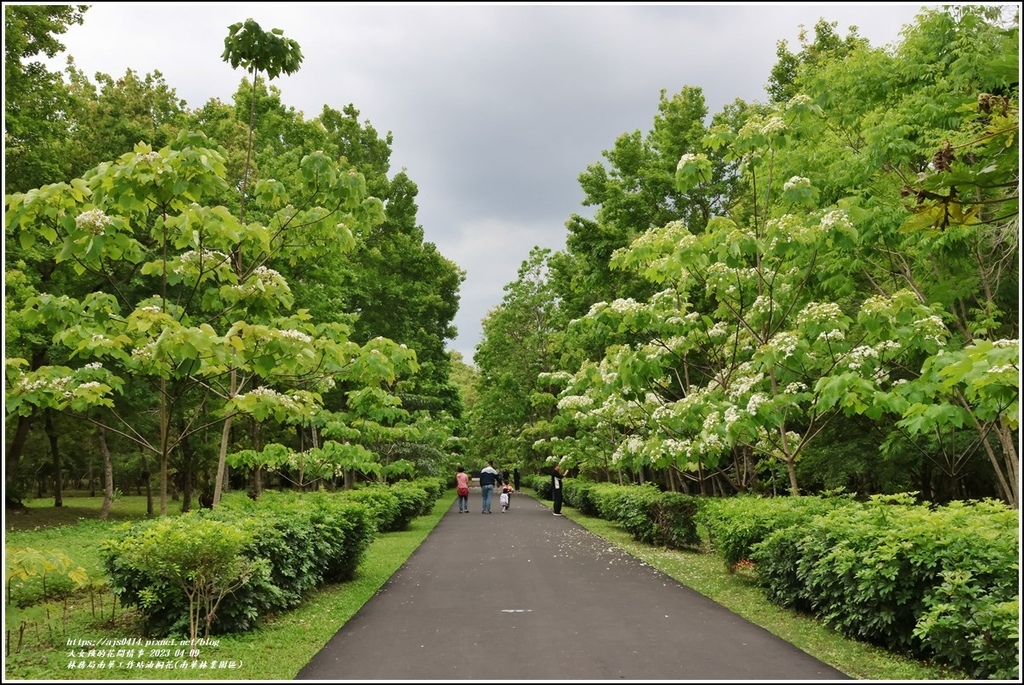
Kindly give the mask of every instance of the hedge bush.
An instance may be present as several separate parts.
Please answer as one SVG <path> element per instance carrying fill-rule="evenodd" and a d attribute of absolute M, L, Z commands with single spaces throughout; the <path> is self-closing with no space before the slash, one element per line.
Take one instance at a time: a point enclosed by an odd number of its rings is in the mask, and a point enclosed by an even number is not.
<path fill-rule="evenodd" d="M 981 678 L 1015 678 L 1019 670 L 1019 513 L 997 502 L 956 502 L 939 508 L 915 504 L 909 496 L 876 496 L 863 505 L 839 507 L 768 535 L 763 542 L 755 544 L 752 555 L 759 579 L 773 602 L 811 612 L 845 635 L 924 658 L 935 658 L 959 666 Z"/>
<path fill-rule="evenodd" d="M 750 559 L 753 546 L 766 538 L 769 534 L 787 527 L 799 524 L 812 516 L 828 511 L 837 506 L 853 504 L 852 498 L 845 496 L 823 498 L 817 497 L 765 497 L 758 495 L 737 495 L 730 497 L 703 498 L 696 516 L 698 522 L 711 549 L 721 556 L 730 572 L 734 571 L 737 564 Z"/>
<path fill-rule="evenodd" d="M 111 586 L 124 605 L 137 607 L 144 616 L 147 633 L 153 635 L 181 634 L 188 629 L 187 601 L 182 591 L 166 579 L 134 561 L 132 551 L 143 541 L 155 536 L 162 536 L 171 558 L 179 551 L 184 554 L 186 548 L 176 540 L 200 519 L 209 519 L 237 530 L 247 539 L 240 554 L 254 563 L 254 572 L 243 586 L 224 598 L 211 629 L 214 633 L 237 632 L 253 628 L 260 618 L 271 612 L 294 607 L 312 589 L 322 584 L 350 579 L 376 533 L 375 523 L 367 507 L 340 494 L 266 492 L 257 503 L 241 498 L 226 498 L 215 511 L 203 510 L 179 517 L 127 524 L 120 538 L 106 541 L 103 546 L 104 565 L 111 578 Z"/>

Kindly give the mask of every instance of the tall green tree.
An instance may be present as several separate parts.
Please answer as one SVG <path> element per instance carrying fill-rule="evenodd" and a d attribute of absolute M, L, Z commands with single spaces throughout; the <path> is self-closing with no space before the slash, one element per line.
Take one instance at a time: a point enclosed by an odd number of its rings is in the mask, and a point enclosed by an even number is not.
<path fill-rule="evenodd" d="M 320 405 L 320 384 L 338 381 L 355 385 L 394 384 L 399 374 L 416 368 L 413 354 L 383 338 L 364 348 L 349 340 L 346 328 L 334 322 L 317 323 L 304 310 L 291 311 L 293 296 L 283 276 L 265 265 L 275 256 L 290 250 L 305 250 L 294 259 L 352 247 L 355 230 L 383 220 L 381 201 L 367 195 L 364 179 L 351 169 L 343 171 L 324 154 L 306 154 L 288 187 L 269 179 L 248 186 L 255 214 L 266 221 L 243 221 L 225 207 L 203 202 L 230 195 L 223 156 L 200 135 L 182 134 L 173 144 L 158 151 L 144 145 L 87 173 L 83 178 L 6 197 L 6 229 L 26 250 L 41 242 L 61 245 L 57 262 L 77 276 L 99 279 L 103 287 L 80 298 L 41 292 L 27 301 L 30 322 L 51 327 L 55 342 L 70 351 L 74 365 L 30 367 L 25 359 L 7 358 L 7 410 L 10 417 L 49 407 L 80 415 L 156 454 L 160 464 L 161 514 L 166 513 L 169 454 L 189 436 L 222 423 L 221 460 L 216 485 L 220 486 L 231 421 L 238 414 L 308 424 Z M 145 433 L 114 401 L 128 380 L 152 382 L 152 404 L 159 419 L 155 435 Z M 192 399 L 177 432 L 174 412 Z M 106 414 L 97 418 L 96 407 L 106 407 Z"/>
<path fill-rule="evenodd" d="M 789 80 L 796 94 L 768 110 L 746 112 L 734 125 L 718 125 L 704 143 L 722 150 L 743 184 L 718 215 L 696 230 L 681 220 L 646 230 L 626 249 L 614 251 L 608 267 L 628 269 L 665 289 L 646 299 L 621 298 L 593 307 L 580 324 L 612 341 L 599 365 L 582 365 L 559 404 L 579 426 L 584 419 L 590 432 L 621 435 L 614 461 L 697 471 L 718 466 L 731 451 L 737 472 L 747 467 L 746 456 L 762 454 L 762 465 L 776 459 L 786 467 L 791 494 L 801 491 L 796 469 L 801 456 L 843 416 L 871 420 L 893 435 L 919 440 L 916 449 L 947 434 L 966 446 L 962 430 L 974 433 L 972 451 L 989 457 L 996 492 L 1017 507 L 1016 425 L 1019 355 L 1016 295 L 1009 297 L 1009 284 L 1020 281 L 1016 268 L 1017 176 L 1018 93 L 1011 66 L 1017 62 L 1018 19 L 986 8 L 954 8 L 923 12 L 896 54 L 871 49 L 854 37 L 808 55 Z M 683 153 L 675 173 L 680 193 L 714 179 L 714 160 L 704 153 Z"/>
<path fill-rule="evenodd" d="M 506 285 L 502 304 L 489 311 L 483 322 L 483 336 L 474 357 L 477 368 L 476 403 L 470 416 L 471 443 L 470 452 L 477 459 L 515 460 L 525 465 L 539 465 L 545 455 L 534 448 L 533 443 L 538 434 L 532 425 L 551 416 L 554 411 L 553 402 L 547 407 L 535 402 L 535 395 L 545 388 L 539 376 L 557 367 L 556 351 L 561 321 L 554 293 L 548 276 L 550 249 L 534 247 L 519 268 L 517 281 Z"/>
<path fill-rule="evenodd" d="M 4 86 L 5 92 L 5 164 L 4 175 L 5 193 L 24 191 L 47 183 L 66 179 L 66 167 L 63 145 L 69 130 L 67 111 L 72 103 L 72 98 L 59 73 L 49 71 L 39 57 L 53 58 L 65 49 L 59 39 L 71 26 L 82 23 L 88 5 L 4 4 L 5 26 L 4 32 L 5 62 Z"/>

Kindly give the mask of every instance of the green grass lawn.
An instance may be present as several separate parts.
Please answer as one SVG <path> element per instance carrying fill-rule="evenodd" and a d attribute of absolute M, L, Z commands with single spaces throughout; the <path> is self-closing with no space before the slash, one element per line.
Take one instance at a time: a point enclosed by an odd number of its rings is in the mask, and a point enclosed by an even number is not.
<path fill-rule="evenodd" d="M 52 571 L 45 587 L 39 577 L 7 587 L 5 679 L 55 680 L 291 680 L 327 642 L 359 610 L 418 547 L 449 508 L 451 499 L 441 498 L 429 515 L 417 518 L 406 531 L 380 535 L 369 548 L 353 581 L 317 589 L 296 609 L 265 619 L 258 631 L 213 637 L 214 644 L 200 646 L 200 660 L 208 660 L 206 669 L 156 671 L 145 667 L 109 668 L 104 658 L 88 656 L 88 647 L 69 645 L 68 640 L 92 641 L 137 639 L 142 633 L 135 613 L 119 607 L 105 584 L 99 550 L 102 540 L 116 534 L 121 521 L 145 518 L 145 497 L 124 496 L 116 502 L 107 522 L 96 517 L 103 498 L 65 498 L 65 507 L 54 509 L 51 501 L 37 500 L 24 513 L 8 515 L 5 526 L 6 548 L 33 548 L 43 553 L 63 553 L 95 583 L 75 593 L 66 571 Z M 564 507 L 563 513 L 595 534 L 855 679 L 875 680 L 967 680 L 967 675 L 905 658 L 843 637 L 812 619 L 770 604 L 748 574 L 728 573 L 722 560 L 714 555 L 662 549 L 636 543 L 620 526 Z M 188 647 L 176 644 L 154 648 L 173 651 Z M 139 647 L 123 645 L 102 650 L 130 649 Z M 91 661 L 93 668 L 76 668 Z"/>

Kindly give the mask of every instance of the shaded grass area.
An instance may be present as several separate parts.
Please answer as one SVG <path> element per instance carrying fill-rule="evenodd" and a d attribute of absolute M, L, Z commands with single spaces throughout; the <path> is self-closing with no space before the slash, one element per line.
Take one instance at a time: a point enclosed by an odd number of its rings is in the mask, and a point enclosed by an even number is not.
<path fill-rule="evenodd" d="M 24 501 L 25 509 L 5 511 L 5 531 L 32 531 L 76 524 L 83 521 L 100 521 L 99 512 L 103 501 L 102 497 L 75 496 L 63 498 L 63 507 L 53 507 L 53 498 L 39 498 Z M 108 522 L 128 521 L 146 517 L 146 498 L 137 496 L 122 496 L 113 502 L 107 518 Z M 168 514 L 175 514 L 180 512 L 180 502 L 169 503 Z M 159 512 L 159 502 L 155 501 L 154 510 Z"/>

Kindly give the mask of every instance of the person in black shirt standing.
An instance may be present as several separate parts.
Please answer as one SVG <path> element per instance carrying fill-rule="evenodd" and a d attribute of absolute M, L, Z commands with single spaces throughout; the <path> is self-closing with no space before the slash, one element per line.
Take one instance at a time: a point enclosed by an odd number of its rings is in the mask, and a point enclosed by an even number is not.
<path fill-rule="evenodd" d="M 555 465 L 552 475 L 553 514 L 556 516 L 562 516 L 561 512 L 563 499 L 562 495 L 563 483 L 563 477 L 568 476 L 568 470 L 563 471 L 561 465 Z"/>

